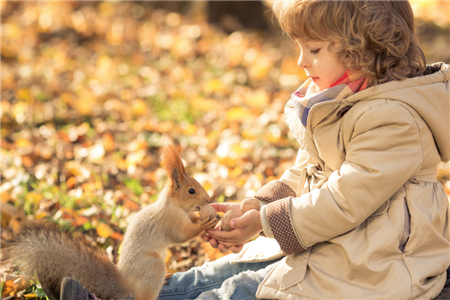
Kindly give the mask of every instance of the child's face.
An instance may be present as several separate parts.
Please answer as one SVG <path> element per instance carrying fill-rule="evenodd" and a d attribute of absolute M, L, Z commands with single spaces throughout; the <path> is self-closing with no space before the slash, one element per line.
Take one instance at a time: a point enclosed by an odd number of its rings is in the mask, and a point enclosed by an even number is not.
<path fill-rule="evenodd" d="M 337 57 L 332 55 L 327 49 L 331 42 L 323 41 L 315 41 L 299 39 L 295 39 L 300 47 L 301 53 L 298 62 L 298 66 L 304 69 L 307 76 L 311 78 L 314 84 L 318 87 L 318 91 L 322 91 L 329 88 L 333 84 L 345 74 L 346 70 L 337 59 Z"/>

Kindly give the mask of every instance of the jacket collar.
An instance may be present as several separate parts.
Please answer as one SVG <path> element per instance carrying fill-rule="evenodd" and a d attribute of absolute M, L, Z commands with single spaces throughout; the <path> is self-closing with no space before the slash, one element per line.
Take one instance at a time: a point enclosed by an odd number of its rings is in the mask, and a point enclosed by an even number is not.
<path fill-rule="evenodd" d="M 307 133 L 312 137 L 314 128 L 318 125 L 326 118 L 328 123 L 339 120 L 338 112 L 346 106 L 352 106 L 360 101 L 370 100 L 383 98 L 400 101 L 410 106 L 420 114 L 430 128 L 436 141 L 443 161 L 450 160 L 450 137 L 448 133 L 450 129 L 450 100 L 449 96 L 450 86 L 450 70 L 449 65 L 442 63 L 437 63 L 427 67 L 427 70 L 424 75 L 400 81 L 393 81 L 386 83 L 377 85 L 356 93 L 344 99 L 331 100 L 315 104 L 310 110 L 306 126 Z M 301 131 L 299 126 L 302 126 L 295 110 L 295 106 L 292 98 L 287 103 L 285 109 L 285 114 L 287 122 L 297 140 L 301 139 Z"/>

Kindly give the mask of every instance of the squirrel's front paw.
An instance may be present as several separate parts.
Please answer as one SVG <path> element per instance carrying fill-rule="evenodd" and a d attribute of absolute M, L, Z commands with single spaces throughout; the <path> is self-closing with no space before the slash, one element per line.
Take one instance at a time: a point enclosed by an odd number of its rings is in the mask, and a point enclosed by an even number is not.
<path fill-rule="evenodd" d="M 202 229 L 204 230 L 214 228 L 216 224 L 217 224 L 220 219 L 219 215 L 218 215 L 211 217 L 211 216 L 203 220 L 201 220 L 199 224 Z"/>

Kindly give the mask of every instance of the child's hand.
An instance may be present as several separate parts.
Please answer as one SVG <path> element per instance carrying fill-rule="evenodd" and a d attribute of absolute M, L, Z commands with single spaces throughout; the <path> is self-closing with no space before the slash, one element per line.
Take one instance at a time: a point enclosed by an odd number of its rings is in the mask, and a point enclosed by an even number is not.
<path fill-rule="evenodd" d="M 230 247 L 226 247 L 225 245 L 221 244 L 218 243 L 216 239 L 212 238 L 209 234 L 207 234 L 202 237 L 204 241 L 209 242 L 213 248 L 219 249 L 221 253 L 226 253 L 230 250 L 235 253 L 239 253 L 242 249 L 243 245 L 234 245 Z M 238 217 L 242 216 L 243 214 L 240 208 L 240 203 L 211 203 L 210 205 L 214 207 L 215 208 L 217 212 L 222 212 L 224 213 L 230 210 L 234 210 L 237 213 Z M 217 224 L 215 229 L 219 229 Z"/>
<path fill-rule="evenodd" d="M 235 229 L 228 232 L 224 231 L 214 230 L 207 230 L 208 234 L 212 237 L 210 240 L 211 245 L 214 247 L 214 243 L 223 252 L 231 247 L 231 250 L 236 253 L 240 251 L 245 243 L 262 230 L 260 215 L 258 211 L 254 210 L 250 210 L 240 217 L 234 219 L 230 222 L 230 226 Z"/>
<path fill-rule="evenodd" d="M 209 235 L 202 236 L 204 241 L 209 242 L 212 247 L 218 249 L 222 253 L 226 253 L 231 250 L 234 253 L 238 253 L 242 250 L 243 246 L 244 245 L 235 245 L 230 247 L 226 247 L 224 244 L 220 244 L 213 238 Z"/>
<path fill-rule="evenodd" d="M 211 203 L 210 206 L 214 207 L 217 212 L 222 212 L 224 213 L 230 210 L 234 210 L 237 213 L 238 217 L 242 216 L 243 214 L 240 207 L 240 203 Z"/>

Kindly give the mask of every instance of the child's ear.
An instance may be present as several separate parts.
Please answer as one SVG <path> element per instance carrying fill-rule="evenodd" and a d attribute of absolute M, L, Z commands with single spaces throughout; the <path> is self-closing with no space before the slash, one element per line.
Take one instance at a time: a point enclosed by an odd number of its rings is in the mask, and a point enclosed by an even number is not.
<path fill-rule="evenodd" d="M 186 172 L 180 156 L 177 150 L 171 145 L 167 145 L 162 150 L 162 163 L 165 170 L 168 176 L 171 180 L 171 185 L 177 189 L 178 189 L 185 179 Z"/>

